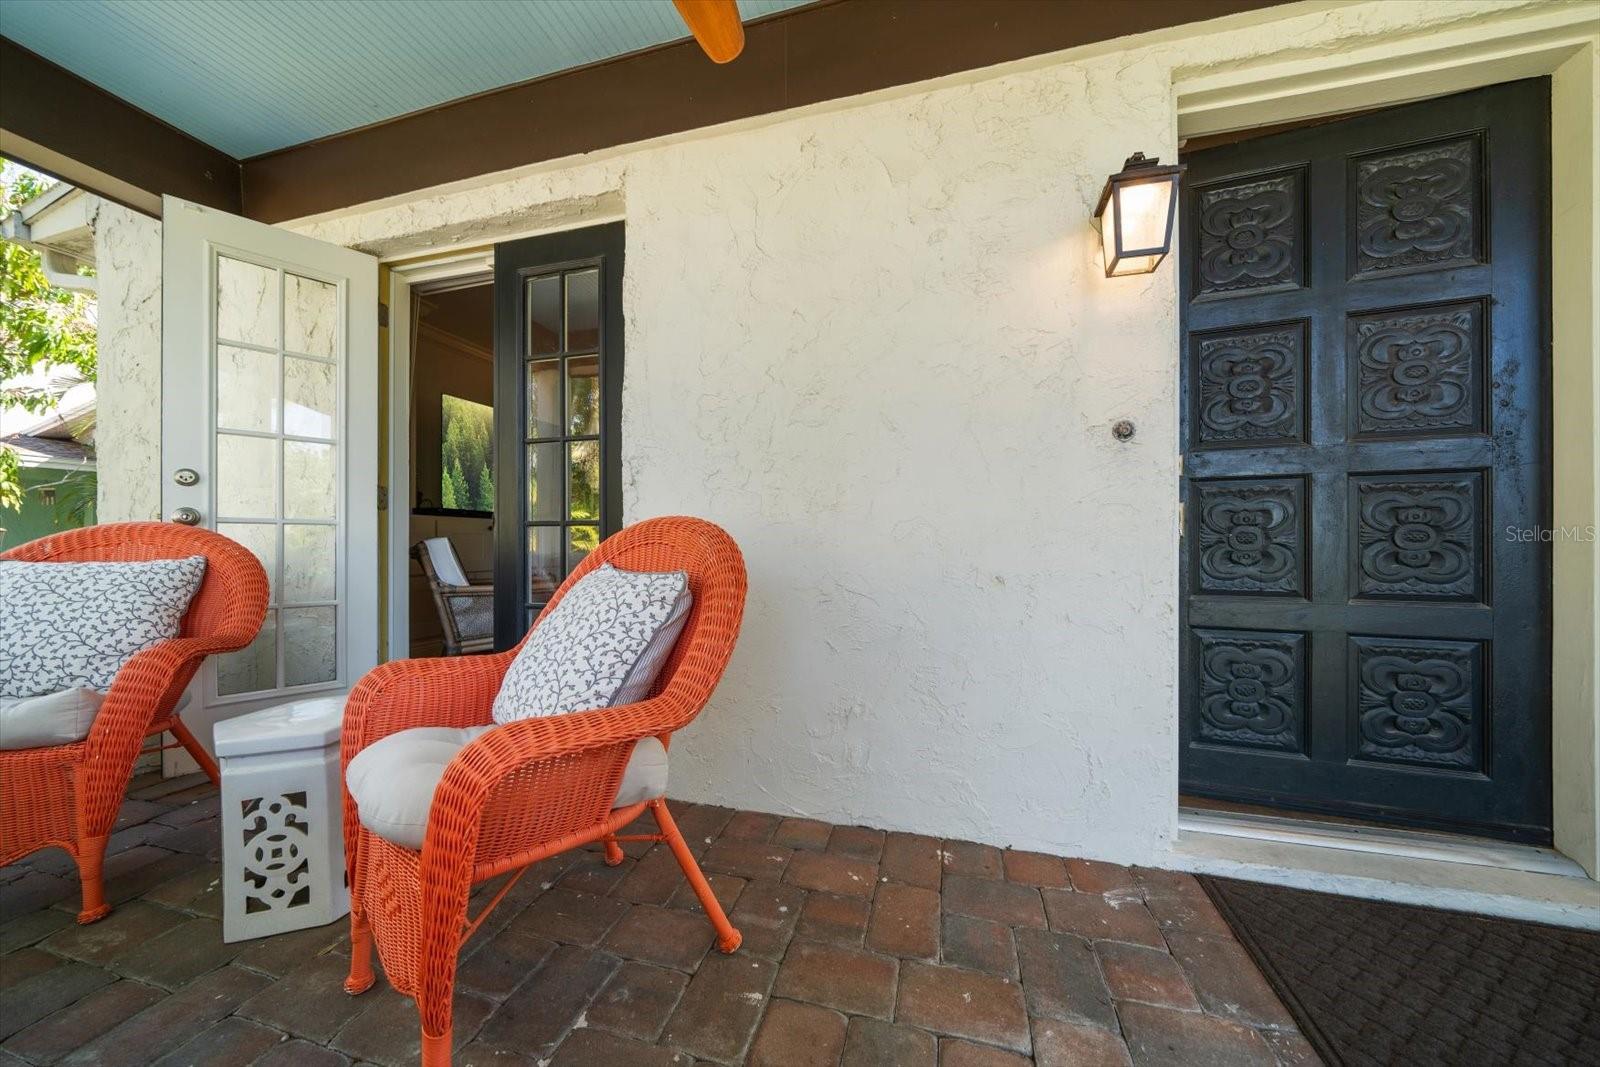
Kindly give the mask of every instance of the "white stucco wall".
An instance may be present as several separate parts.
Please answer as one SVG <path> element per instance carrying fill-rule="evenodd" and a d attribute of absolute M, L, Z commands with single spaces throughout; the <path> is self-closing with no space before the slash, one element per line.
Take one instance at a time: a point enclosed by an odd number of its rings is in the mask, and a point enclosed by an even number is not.
<path fill-rule="evenodd" d="M 712 706 L 674 747 L 674 794 L 751 808 L 1122 858 L 1147 858 L 1175 822 L 1176 453 L 1172 339 L 1177 331 L 1171 274 L 1107 282 L 1088 218 L 1104 180 L 1133 148 L 1173 156 L 1174 122 L 1166 67 L 1111 57 L 794 119 L 729 136 L 704 138 L 474 191 L 304 227 L 310 234 L 363 247 L 425 229 L 467 238 L 535 203 L 605 204 L 606 189 L 621 190 L 627 227 L 624 447 L 625 520 L 687 512 L 724 524 L 745 550 L 752 589 L 738 653 Z M 1139 426 L 1132 444 L 1115 443 L 1109 427 L 1123 417 Z"/>
<path fill-rule="evenodd" d="M 97 503 L 99 522 L 157 519 L 160 513 L 161 267 L 161 227 L 159 221 L 112 202 L 99 199 L 91 225 L 98 278 Z"/>
<path fill-rule="evenodd" d="M 1151 277 L 1105 280 L 1089 216 L 1104 178 L 1134 149 L 1171 158 L 1176 150 L 1175 76 L 1280 58 L 1334 53 L 1443 25 L 1473 26 L 1525 4 L 1393 2 L 1287 8 L 1287 13 L 1042 59 L 554 166 L 486 178 L 294 225 L 303 233 L 389 256 L 616 217 L 627 218 L 624 462 L 626 520 L 668 513 L 697 513 L 725 525 L 745 550 L 752 590 L 738 653 L 708 712 L 674 745 L 673 793 L 684 798 L 1127 861 L 1161 861 L 1176 831 L 1177 298 L 1172 264 Z M 1125 417 L 1139 428 L 1132 443 L 1115 443 L 1109 427 Z"/>
<path fill-rule="evenodd" d="M 386 253 L 507 233 L 524 213 L 572 204 L 569 224 L 603 212 L 619 192 L 627 227 L 624 471 L 626 520 L 682 511 L 723 523 L 745 549 L 752 588 L 738 654 L 711 707 L 674 748 L 674 793 L 692 799 L 1124 860 L 1151 860 L 1165 851 L 1176 827 L 1177 522 L 1176 286 L 1171 263 L 1151 278 L 1105 280 L 1089 218 L 1103 180 L 1135 148 L 1171 159 L 1176 147 L 1173 72 L 1202 58 L 1217 66 L 1296 49 L 1335 49 L 1432 22 L 1492 15 L 1509 5 L 1384 3 L 1337 8 L 1201 39 L 1180 39 L 826 108 L 772 123 L 358 210 L 300 227 L 313 235 Z M 1109 426 L 1125 417 L 1139 427 L 1132 443 L 1115 443 Z"/>

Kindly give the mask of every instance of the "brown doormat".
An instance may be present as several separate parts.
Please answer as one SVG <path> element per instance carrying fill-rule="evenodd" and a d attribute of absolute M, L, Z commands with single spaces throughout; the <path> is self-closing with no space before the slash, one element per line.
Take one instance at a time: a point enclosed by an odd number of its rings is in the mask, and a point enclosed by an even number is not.
<path fill-rule="evenodd" d="M 1332 1065 L 1600 1064 L 1600 934 L 1247 882 L 1203 876 L 1198 879 L 1322 1057 Z"/>

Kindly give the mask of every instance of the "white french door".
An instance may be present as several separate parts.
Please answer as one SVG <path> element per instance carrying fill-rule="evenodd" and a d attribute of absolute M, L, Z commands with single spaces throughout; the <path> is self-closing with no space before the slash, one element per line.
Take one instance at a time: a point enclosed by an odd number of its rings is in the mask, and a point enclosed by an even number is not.
<path fill-rule="evenodd" d="M 371 256 L 167 196 L 163 216 L 162 505 L 167 520 L 208 526 L 250 548 L 264 564 L 271 588 L 270 608 L 258 638 L 245 650 L 209 659 L 191 689 L 184 720 L 208 748 L 216 721 L 298 697 L 346 691 L 378 661 L 377 468 L 377 263 Z"/>

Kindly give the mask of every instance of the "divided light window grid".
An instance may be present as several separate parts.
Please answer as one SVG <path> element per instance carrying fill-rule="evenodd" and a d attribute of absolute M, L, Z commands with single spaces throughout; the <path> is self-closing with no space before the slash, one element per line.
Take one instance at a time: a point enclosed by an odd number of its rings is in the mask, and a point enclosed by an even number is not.
<path fill-rule="evenodd" d="M 527 486 L 526 545 L 529 583 L 526 607 L 530 622 L 571 570 L 598 545 L 604 523 L 602 483 L 602 398 L 600 276 L 598 267 L 588 266 L 553 271 L 527 279 L 525 292 L 526 326 L 524 439 Z"/>
<path fill-rule="evenodd" d="M 269 576 L 270 605 L 260 633 L 249 647 L 217 658 L 216 695 L 222 698 L 337 683 L 338 551 L 341 452 L 340 371 L 342 342 L 337 285 L 220 252 L 215 259 L 214 345 L 212 351 L 215 459 L 211 501 L 216 530 L 253 550 Z"/>

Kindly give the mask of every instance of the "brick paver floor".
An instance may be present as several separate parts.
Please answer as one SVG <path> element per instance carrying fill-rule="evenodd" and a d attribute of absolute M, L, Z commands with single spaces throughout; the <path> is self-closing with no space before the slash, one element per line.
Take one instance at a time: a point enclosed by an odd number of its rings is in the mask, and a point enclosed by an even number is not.
<path fill-rule="evenodd" d="M 1315 1055 L 1192 877 L 687 803 L 673 806 L 681 826 L 745 942 L 731 958 L 711 950 L 712 935 L 665 848 L 634 844 L 621 867 L 606 868 L 593 850 L 540 863 L 511 893 L 462 954 L 455 1011 L 458 1064 L 651 1065 L 715 1064 L 976 1067 L 1124 1064 L 1227 1065 L 1316 1063 Z M 0 1065 L 322 1065 L 416 1063 L 419 1033 L 413 1004 L 381 983 L 359 998 L 342 993 L 348 950 L 345 923 L 234 945 L 221 942 L 217 794 L 203 779 L 135 780 L 106 864 L 113 915 L 87 928 L 75 925 L 76 885 L 65 854 L 47 851 L 0 870 Z"/>

